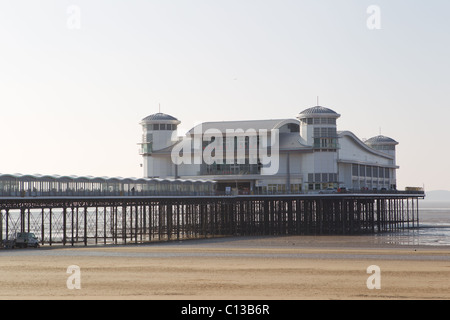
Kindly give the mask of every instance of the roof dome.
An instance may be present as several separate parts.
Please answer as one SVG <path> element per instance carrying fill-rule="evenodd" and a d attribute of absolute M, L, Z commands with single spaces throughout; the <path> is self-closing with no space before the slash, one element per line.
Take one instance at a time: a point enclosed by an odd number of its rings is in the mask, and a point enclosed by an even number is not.
<path fill-rule="evenodd" d="M 314 115 L 315 116 L 332 116 L 337 118 L 341 116 L 340 115 L 334 111 L 328 108 L 320 106 L 314 106 L 316 107 L 309 108 L 301 112 L 299 115 L 300 118 L 306 117 Z"/>
<path fill-rule="evenodd" d="M 391 138 L 382 135 L 378 135 L 380 136 L 373 137 L 365 141 L 366 144 L 371 145 L 397 145 L 398 143 L 398 142 Z"/>
<path fill-rule="evenodd" d="M 173 116 L 162 113 L 155 113 L 157 114 L 153 114 L 143 119 L 142 121 L 180 121 L 174 117 Z"/>

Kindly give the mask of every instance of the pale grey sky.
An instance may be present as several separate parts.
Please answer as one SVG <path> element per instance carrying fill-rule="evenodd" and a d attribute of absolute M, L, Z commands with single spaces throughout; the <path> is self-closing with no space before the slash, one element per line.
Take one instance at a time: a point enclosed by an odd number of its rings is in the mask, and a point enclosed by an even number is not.
<path fill-rule="evenodd" d="M 0 173 L 11 173 L 142 177 L 137 143 L 141 140 L 140 119 L 157 112 L 159 102 L 163 111 L 182 120 L 181 136 L 198 122 L 209 121 L 284 118 L 294 117 L 301 111 L 316 104 L 316 96 L 320 96 L 320 104 L 341 113 L 337 129 L 353 131 L 359 138 L 370 138 L 381 133 L 398 140 L 398 187 L 425 185 L 426 189 L 450 189 L 449 150 L 445 141 L 449 138 L 450 36 L 450 2 L 446 0 L 413 1 L 407 0 L 372 1 L 358 0 L 166 0 L 156 1 L 134 0 L 71 0 L 0 0 L 0 108 L 1 112 Z M 367 9 L 371 4 L 380 7 L 380 29 L 369 30 Z"/>

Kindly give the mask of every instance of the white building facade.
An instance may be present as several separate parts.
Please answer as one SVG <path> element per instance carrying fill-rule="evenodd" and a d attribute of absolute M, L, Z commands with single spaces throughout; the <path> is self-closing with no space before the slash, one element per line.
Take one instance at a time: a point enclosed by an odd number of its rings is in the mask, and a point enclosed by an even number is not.
<path fill-rule="evenodd" d="M 217 181 L 218 192 L 261 193 L 295 193 L 318 192 L 332 188 L 343 188 L 357 190 L 389 190 L 396 189 L 396 147 L 398 143 L 389 137 L 377 136 L 364 142 L 349 131 L 337 131 L 337 122 L 341 115 L 328 108 L 317 106 L 301 111 L 295 119 L 279 119 L 244 121 L 207 122 L 193 128 L 183 137 L 178 136 L 177 127 L 181 122 L 172 116 L 160 113 L 149 116 L 141 121 L 143 132 L 140 153 L 143 157 L 144 178 L 172 178 L 212 180 Z"/>

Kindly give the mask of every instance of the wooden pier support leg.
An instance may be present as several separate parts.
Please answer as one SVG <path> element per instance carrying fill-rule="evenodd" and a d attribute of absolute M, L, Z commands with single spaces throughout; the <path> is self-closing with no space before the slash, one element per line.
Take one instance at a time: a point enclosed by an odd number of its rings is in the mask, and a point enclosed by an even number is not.
<path fill-rule="evenodd" d="M 88 230 L 87 223 L 88 215 L 88 211 L 87 207 L 84 207 L 84 246 L 87 246 L 88 242 Z"/>
<path fill-rule="evenodd" d="M 45 241 L 45 232 L 44 228 L 45 222 L 45 213 L 44 209 L 41 209 L 41 244 L 44 245 Z"/>
<path fill-rule="evenodd" d="M 355 203 L 356 200 L 352 200 L 349 205 L 349 233 L 350 235 L 354 233 L 354 208 L 356 204 Z"/>
<path fill-rule="evenodd" d="M 104 210 L 103 225 L 104 239 L 104 243 L 106 246 L 107 240 L 107 208 L 105 205 Z M 111 225 L 112 227 L 112 224 Z"/>
<path fill-rule="evenodd" d="M 21 233 L 25 232 L 25 208 L 21 208 L 20 211 L 20 231 Z"/>
<path fill-rule="evenodd" d="M 130 205 L 130 222 L 129 226 L 130 234 L 130 241 L 133 241 L 133 231 L 134 233 L 133 226 L 133 207 L 134 206 Z"/>
<path fill-rule="evenodd" d="M 9 238 L 9 209 L 6 209 L 5 214 L 5 239 L 8 240 Z"/>
<path fill-rule="evenodd" d="M 171 235 L 172 231 L 171 228 L 171 224 L 172 208 L 170 200 L 166 205 L 165 208 L 165 218 L 164 222 L 166 225 L 166 231 L 167 241 L 170 241 L 171 239 Z"/>
<path fill-rule="evenodd" d="M 148 235 L 149 241 L 152 241 L 153 231 L 153 216 L 152 218 L 153 211 L 153 207 L 152 203 L 149 203 L 147 210 L 148 214 Z"/>
<path fill-rule="evenodd" d="M 75 242 L 78 243 L 79 239 L 79 208 L 77 205 L 76 209 L 76 213 L 75 230 L 75 240 L 76 238 Z"/>
<path fill-rule="evenodd" d="M 323 202 L 320 200 L 319 199 L 316 203 L 317 213 L 318 217 L 319 229 L 319 234 L 322 235 L 323 233 L 323 218 L 324 220 L 323 213 Z"/>
<path fill-rule="evenodd" d="M 161 203 L 158 207 L 158 241 L 161 241 L 162 233 L 162 227 L 163 215 L 163 211 L 164 209 L 162 204 Z"/>
<path fill-rule="evenodd" d="M 381 214 L 381 199 L 376 199 L 376 203 L 377 209 L 376 208 L 377 218 L 377 232 L 380 232 L 381 230 L 381 218 L 380 220 Z"/>
<path fill-rule="evenodd" d="M 6 209 L 5 214 L 5 239 L 8 240 L 9 240 L 9 209 Z"/>
<path fill-rule="evenodd" d="M 126 244 L 127 242 L 127 223 L 126 219 L 127 213 L 127 209 L 126 205 L 123 205 L 122 208 L 122 238 L 123 244 Z"/>
<path fill-rule="evenodd" d="M 288 229 L 287 234 L 290 235 L 294 234 L 294 228 L 293 209 L 293 205 L 292 201 L 294 200 L 288 200 L 287 206 L 288 224 Z"/>
<path fill-rule="evenodd" d="M 344 199 L 342 203 L 342 235 L 347 234 L 348 223 L 348 215 L 349 201 L 345 199 Z"/>
<path fill-rule="evenodd" d="M 371 204 L 370 211 L 371 227 L 372 234 L 376 233 L 375 232 L 375 204 L 373 201 Z"/>
<path fill-rule="evenodd" d="M 137 214 L 139 217 L 139 240 L 142 244 L 143 240 L 143 234 L 145 230 L 145 228 L 143 228 L 144 223 L 143 210 L 143 206 L 140 206 L 136 205 L 136 210 L 138 214 Z"/>
<path fill-rule="evenodd" d="M 4 239 L 3 234 L 3 210 L 0 209 L 0 243 L 3 242 Z"/>
<path fill-rule="evenodd" d="M 139 226 L 138 213 L 137 206 L 134 206 L 130 204 L 130 213 L 132 217 L 130 217 L 130 221 L 133 221 L 134 225 L 132 225 L 129 227 L 133 229 L 133 233 L 131 239 L 136 245 L 138 242 L 138 238 L 139 234 L 138 230 Z"/>
<path fill-rule="evenodd" d="M 96 206 L 95 211 L 95 245 L 99 244 L 98 243 L 98 212 L 99 214 L 98 210 L 98 206 Z"/>
<path fill-rule="evenodd" d="M 74 244 L 74 223 L 75 209 L 73 206 L 71 209 L 71 245 L 73 248 Z"/>
<path fill-rule="evenodd" d="M 67 209 L 64 205 L 63 212 L 63 234 L 62 241 L 64 247 L 66 244 L 67 238 Z"/>
<path fill-rule="evenodd" d="M 420 199 L 416 198 L 416 211 L 417 227 L 421 226 L 420 225 L 419 216 L 419 200 Z"/>
<path fill-rule="evenodd" d="M 142 227 L 144 235 L 144 239 L 146 239 L 147 231 L 147 205 L 143 203 L 142 208 L 143 221 L 143 225 Z"/>
<path fill-rule="evenodd" d="M 409 230 L 410 226 L 410 214 L 409 205 L 409 201 L 407 198 L 406 202 L 407 206 L 406 214 L 407 212 L 407 227 Z"/>
<path fill-rule="evenodd" d="M 180 240 L 180 206 L 178 202 L 177 203 L 176 207 L 177 215 L 177 240 Z"/>
<path fill-rule="evenodd" d="M 114 243 L 117 245 L 118 243 L 118 207 L 116 206 L 112 206 L 112 212 L 113 222 L 114 220 L 113 226 L 112 226 Z"/>
<path fill-rule="evenodd" d="M 27 213 L 27 232 L 29 233 L 31 232 L 31 228 L 30 230 L 31 227 L 30 224 L 31 226 L 30 219 L 31 215 L 30 208 L 28 208 Z"/>
<path fill-rule="evenodd" d="M 270 208 L 270 204 L 268 200 L 264 200 L 263 211 L 263 224 L 264 228 L 263 232 L 264 235 L 268 235 L 269 233 L 270 225 L 269 221 L 270 213 L 269 215 Z"/>
<path fill-rule="evenodd" d="M 52 237 L 52 229 L 53 223 L 52 214 L 53 216 L 52 212 L 52 208 L 50 208 L 49 215 L 49 244 L 51 247 L 53 242 Z"/>

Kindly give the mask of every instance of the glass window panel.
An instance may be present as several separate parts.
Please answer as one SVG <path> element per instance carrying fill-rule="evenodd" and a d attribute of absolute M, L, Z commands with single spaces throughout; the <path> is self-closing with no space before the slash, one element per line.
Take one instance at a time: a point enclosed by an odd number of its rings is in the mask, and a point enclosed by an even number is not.
<path fill-rule="evenodd" d="M 354 176 L 358 176 L 359 174 L 359 166 L 357 164 L 353 164 L 352 167 L 352 175 Z"/>
<path fill-rule="evenodd" d="M 366 176 L 365 173 L 365 169 L 366 169 L 364 165 L 360 165 L 360 175 L 361 177 L 365 177 Z"/>

